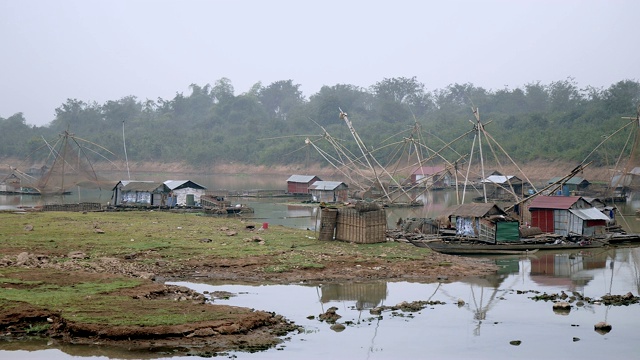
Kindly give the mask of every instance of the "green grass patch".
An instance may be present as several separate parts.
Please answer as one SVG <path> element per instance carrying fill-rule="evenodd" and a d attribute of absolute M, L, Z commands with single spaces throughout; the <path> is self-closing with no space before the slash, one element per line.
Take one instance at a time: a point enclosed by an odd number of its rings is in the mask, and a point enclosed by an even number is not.
<path fill-rule="evenodd" d="M 389 262 L 424 259 L 430 250 L 400 243 L 354 244 L 337 241 L 319 241 L 312 231 L 273 226 L 266 231 L 252 231 L 248 224 L 259 228 L 259 223 L 247 220 L 153 211 L 75 213 L 69 212 L 38 212 L 23 214 L 0 212 L 0 254 L 16 259 L 18 254 L 24 252 L 46 256 L 50 262 L 67 262 L 72 261 L 88 268 L 102 258 L 116 258 L 120 261 L 152 265 L 162 260 L 163 271 L 179 270 L 195 260 L 203 263 L 246 258 L 251 258 L 260 263 L 264 272 L 277 273 L 308 269 L 321 269 L 334 259 L 349 258 L 351 262 L 384 261 Z M 149 284 L 148 280 L 90 272 L 78 272 L 66 273 L 61 270 L 40 268 L 0 267 L 0 309 L 6 311 L 20 304 L 59 313 L 71 321 L 111 325 L 140 325 L 145 326 L 172 325 L 227 318 L 233 315 L 204 310 L 212 308 L 186 301 L 134 298 L 123 294 L 132 289 Z M 71 259 L 66 255 L 79 251 L 87 255 L 87 259 Z M 41 331 L 40 325 L 34 325 L 33 332 Z"/>

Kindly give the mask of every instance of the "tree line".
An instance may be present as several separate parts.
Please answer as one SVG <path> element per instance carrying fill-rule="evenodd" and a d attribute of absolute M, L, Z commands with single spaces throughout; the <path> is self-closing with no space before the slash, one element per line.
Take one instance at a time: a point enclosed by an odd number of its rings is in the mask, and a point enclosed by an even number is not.
<path fill-rule="evenodd" d="M 229 162 L 264 165 L 316 162 L 325 162 L 318 153 L 305 144 L 305 138 L 319 139 L 327 132 L 340 139 L 351 139 L 349 130 L 339 116 L 339 108 L 346 112 L 361 138 L 369 145 L 376 146 L 397 134 L 419 125 L 421 135 L 430 147 L 436 149 L 472 129 L 472 108 L 479 109 L 482 122 L 488 123 L 486 128 L 512 158 L 519 162 L 538 160 L 559 160 L 579 163 L 589 156 L 596 164 L 603 165 L 612 161 L 605 152 L 590 153 L 606 136 L 611 139 L 603 149 L 622 149 L 629 131 L 612 134 L 626 122 L 622 117 L 636 117 L 636 108 L 640 102 L 640 82 L 633 80 L 622 80 L 606 88 L 580 88 L 572 78 L 544 84 L 535 81 L 521 87 L 489 90 L 469 84 L 455 84 L 431 91 L 414 77 L 383 78 L 368 88 L 345 84 L 325 86 L 307 99 L 292 80 L 277 81 L 266 86 L 258 83 L 245 93 L 236 95 L 231 81 L 225 77 L 210 85 L 190 84 L 188 95 L 178 92 L 173 99 L 141 100 L 132 95 L 100 104 L 71 98 L 56 108 L 54 121 L 44 126 L 28 126 L 22 112 L 0 120 L 0 157 L 22 158 L 43 149 L 43 143 L 50 144 L 65 131 L 110 150 L 118 159 L 124 159 L 123 139 L 126 133 L 126 150 L 129 161 L 185 162 L 197 166 L 210 166 Z M 466 143 L 454 144 L 453 148 L 462 153 L 469 150 L 470 137 Z M 392 156 L 390 149 L 381 151 L 381 156 Z M 346 146 L 356 153 L 358 149 L 345 141 Z"/>

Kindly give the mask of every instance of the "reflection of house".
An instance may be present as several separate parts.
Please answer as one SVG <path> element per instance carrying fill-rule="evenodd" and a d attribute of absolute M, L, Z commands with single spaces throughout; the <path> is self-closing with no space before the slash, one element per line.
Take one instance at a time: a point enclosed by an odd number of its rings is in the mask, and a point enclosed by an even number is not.
<path fill-rule="evenodd" d="M 561 195 L 568 196 L 573 193 L 586 190 L 591 183 L 583 178 L 575 176 L 563 183 L 561 190 L 559 191 Z M 549 180 L 546 184 L 554 184 L 561 180 L 561 177 L 554 177 Z"/>
<path fill-rule="evenodd" d="M 314 175 L 291 175 L 287 180 L 287 193 L 292 194 L 308 194 L 310 186 L 317 181 L 321 181 L 321 179 Z"/>
<path fill-rule="evenodd" d="M 428 187 L 446 187 L 451 186 L 452 180 L 452 176 L 450 172 L 443 166 L 422 166 L 415 170 L 411 175 L 411 184 L 415 185 L 419 184 Z"/>
<path fill-rule="evenodd" d="M 117 183 L 113 189 L 112 197 L 114 206 L 123 205 L 146 205 L 161 206 L 166 205 L 166 199 L 170 190 L 164 183 L 149 181 L 136 181 L 122 180 Z"/>
<path fill-rule="evenodd" d="M 575 290 L 577 286 L 585 286 L 594 276 L 584 270 L 600 269 L 605 267 L 606 261 L 606 254 L 598 256 L 589 255 L 585 257 L 579 254 L 544 254 L 535 256 L 530 259 L 531 267 L 530 274 L 531 278 L 535 283 L 546 286 L 560 286 L 570 290 Z"/>
<path fill-rule="evenodd" d="M 341 182 L 333 181 L 317 181 L 309 186 L 309 193 L 313 196 L 315 201 L 330 203 L 341 202 L 346 202 L 348 198 L 348 187 L 345 183 Z"/>
<path fill-rule="evenodd" d="M 376 282 L 374 283 L 325 284 L 321 287 L 321 302 L 326 303 L 332 301 L 340 301 L 349 300 L 356 301 L 356 308 L 360 310 L 373 308 L 379 305 L 386 299 L 387 293 L 387 282 Z"/>
<path fill-rule="evenodd" d="M 609 221 L 609 217 L 605 215 L 599 210 L 593 207 L 581 197 L 577 196 L 538 196 L 531 201 L 529 206 L 529 210 L 531 214 L 531 225 L 539 228 L 544 232 L 554 233 L 565 236 L 570 235 L 584 235 L 588 236 L 603 233 L 607 222 Z"/>
<path fill-rule="evenodd" d="M 523 190 L 524 182 L 516 176 L 510 175 L 503 175 L 496 171 L 491 175 L 480 181 L 485 185 L 487 193 L 487 197 L 491 199 L 496 199 L 513 198 L 513 194 L 520 196 L 523 194 Z"/>
<path fill-rule="evenodd" d="M 481 240 L 491 242 L 511 242 L 520 240 L 519 231 L 519 222 L 509 219 L 504 211 L 495 204 L 491 203 L 468 203 L 452 208 L 449 212 L 449 220 L 456 225 L 456 235 L 462 236 L 475 237 Z"/>
<path fill-rule="evenodd" d="M 175 198 L 175 203 L 169 204 L 168 205 L 192 206 L 200 202 L 200 197 L 205 194 L 205 187 L 194 182 L 189 180 L 168 180 L 163 183 L 171 190 L 173 198 Z"/>
<path fill-rule="evenodd" d="M 12 194 L 21 192 L 21 179 L 17 176 L 14 174 L 12 174 L 7 177 L 1 182 L 0 183 L 0 193 Z"/>

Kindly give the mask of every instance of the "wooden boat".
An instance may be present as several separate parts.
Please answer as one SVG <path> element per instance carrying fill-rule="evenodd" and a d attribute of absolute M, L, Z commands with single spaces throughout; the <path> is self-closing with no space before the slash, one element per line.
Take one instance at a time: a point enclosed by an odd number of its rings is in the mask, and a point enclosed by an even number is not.
<path fill-rule="evenodd" d="M 428 247 L 433 250 L 444 254 L 461 255 L 501 255 L 530 254 L 542 250 L 551 250 L 555 251 L 560 250 L 576 249 L 599 248 L 607 245 L 607 243 L 595 240 L 590 241 L 552 243 L 515 243 L 509 244 L 505 243 L 499 244 L 482 243 L 470 241 L 452 241 L 440 240 L 421 243 L 412 241 L 414 245 L 422 247 Z"/>
<path fill-rule="evenodd" d="M 640 242 L 640 234 L 636 234 L 616 233 L 618 234 L 614 234 L 608 238 L 608 242 L 611 244 L 630 243 L 635 243 Z"/>

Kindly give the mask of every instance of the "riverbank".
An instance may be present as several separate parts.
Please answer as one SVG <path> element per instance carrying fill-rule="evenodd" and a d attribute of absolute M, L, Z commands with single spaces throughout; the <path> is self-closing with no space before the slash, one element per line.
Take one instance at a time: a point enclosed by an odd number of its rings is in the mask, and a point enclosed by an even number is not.
<path fill-rule="evenodd" d="M 214 164 L 207 166 L 197 167 L 182 163 L 163 163 L 141 162 L 130 165 L 131 169 L 137 172 L 161 172 L 187 174 L 200 174 L 204 173 L 227 174 L 272 175 L 278 175 L 287 176 L 295 174 L 309 174 L 339 178 L 343 176 L 340 172 L 326 164 L 298 164 L 274 165 L 270 166 L 232 163 Z M 560 177 L 570 173 L 578 164 L 556 161 L 534 161 L 522 164 L 517 167 L 512 164 L 505 164 L 502 173 L 507 174 L 513 174 L 520 177 L 523 172 L 534 183 L 545 182 L 556 175 Z M 611 180 L 612 173 L 610 168 L 590 165 L 579 175 L 591 182 L 601 182 L 606 183 Z M 489 172 L 498 169 L 490 164 L 485 164 L 485 170 Z M 480 173 L 480 169 L 476 169 L 476 173 Z"/>
<path fill-rule="evenodd" d="M 165 281 L 176 280 L 201 282 L 307 284 L 347 281 L 354 282 L 374 280 L 430 282 L 496 273 L 495 265 L 481 260 L 442 255 L 404 243 L 394 242 L 361 245 L 332 241 L 319 241 L 312 231 L 273 226 L 261 231 L 259 225 L 244 220 L 149 211 L 145 212 L 110 213 L 106 212 L 72 213 L 66 212 L 0 213 L 0 304 L 0 341 L 41 335 L 55 342 L 77 344 L 99 344 L 175 354 L 209 355 L 232 350 L 250 351 L 272 347 L 281 342 L 280 337 L 298 329 L 296 325 L 276 314 L 215 304 L 215 294 L 197 294 L 185 288 L 164 285 Z M 213 298 L 213 304 L 204 302 L 207 296 Z"/>
<path fill-rule="evenodd" d="M 242 174 L 258 176 L 263 175 L 278 175 L 286 177 L 295 174 L 310 174 L 338 179 L 345 177 L 337 170 L 325 163 L 271 165 L 262 165 L 231 163 L 215 163 L 197 166 L 181 162 L 142 161 L 144 162 L 132 162 L 127 166 L 125 162 L 115 163 L 100 162 L 93 164 L 94 170 L 108 177 L 113 171 L 127 172 L 127 167 L 132 173 L 189 175 L 200 174 L 222 174 L 235 175 Z M 502 173 L 515 175 L 520 177 L 523 172 L 528 179 L 535 183 L 543 183 L 555 176 L 565 176 L 579 164 L 557 161 L 543 161 L 539 160 L 521 164 L 517 167 L 512 164 L 504 164 Z M 579 176 L 584 178 L 591 182 L 597 182 L 606 183 L 610 181 L 613 171 L 608 167 L 589 165 Z M 2 163 L 20 165 L 23 160 L 3 158 Z M 490 172 L 501 167 L 487 163 L 484 170 Z M 9 172 L 9 168 L 0 170 L 0 174 Z M 480 169 L 474 169 L 475 173 L 480 173 Z M 111 179 L 115 181 L 120 179 Z"/>

